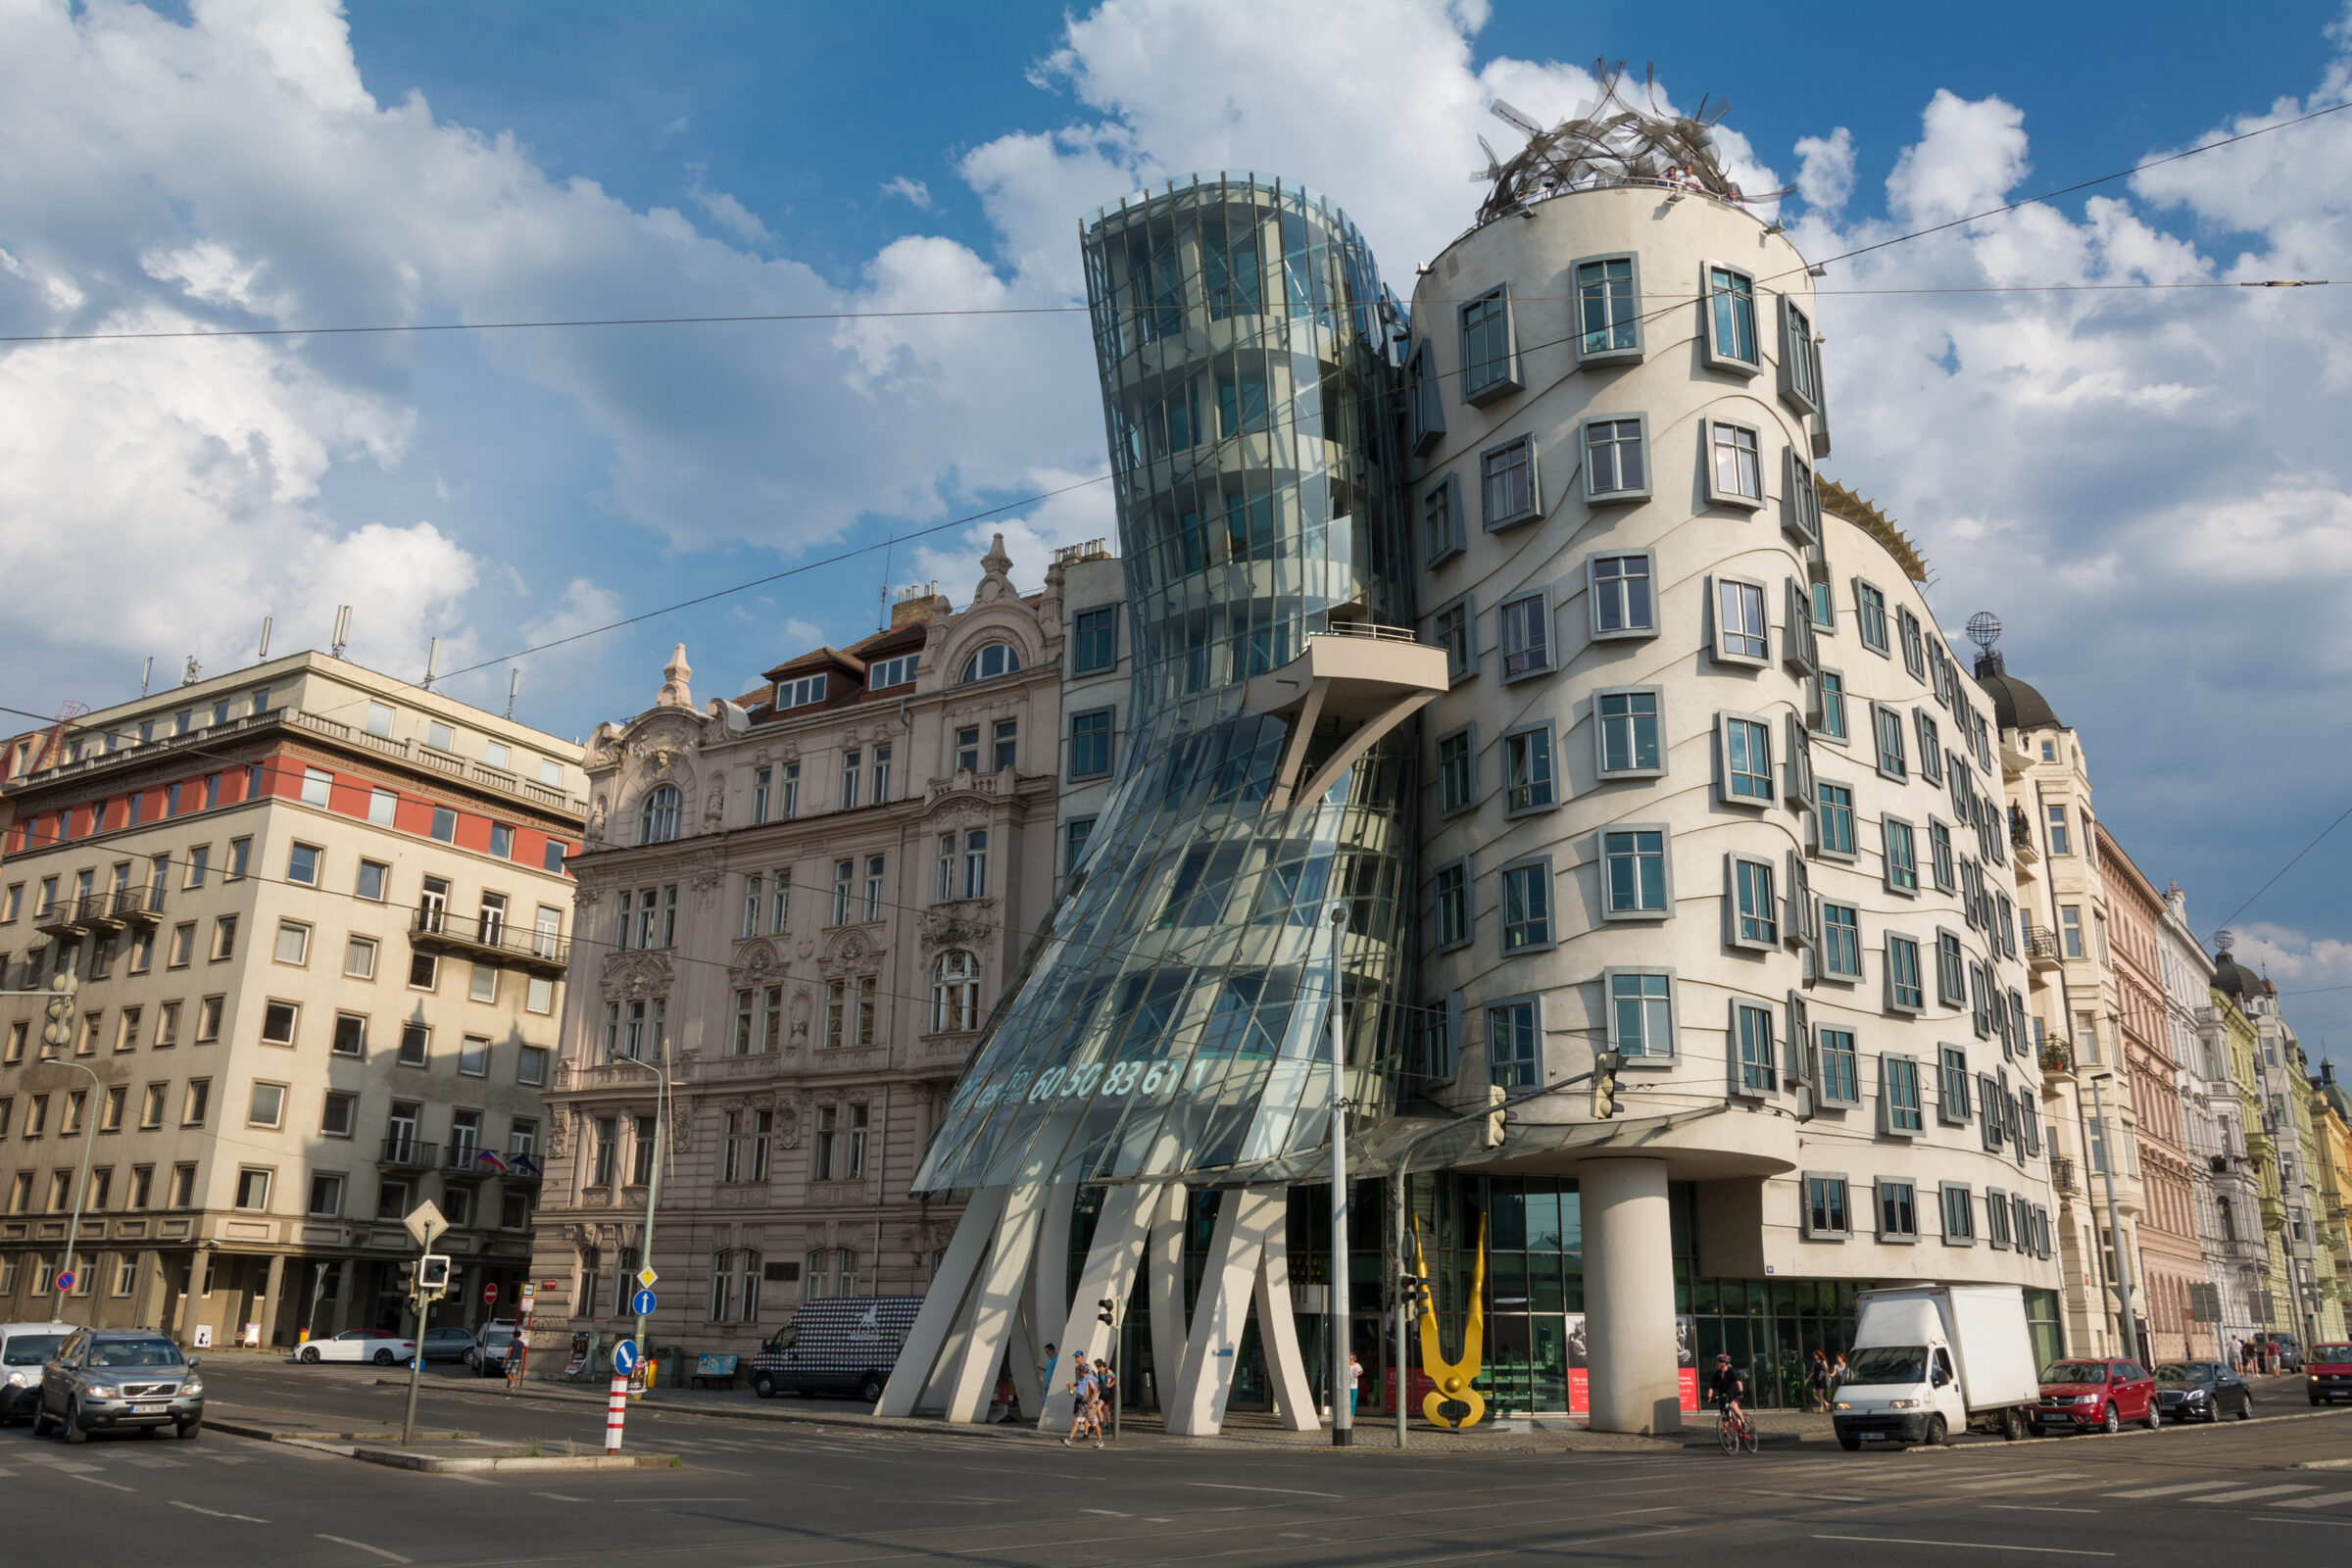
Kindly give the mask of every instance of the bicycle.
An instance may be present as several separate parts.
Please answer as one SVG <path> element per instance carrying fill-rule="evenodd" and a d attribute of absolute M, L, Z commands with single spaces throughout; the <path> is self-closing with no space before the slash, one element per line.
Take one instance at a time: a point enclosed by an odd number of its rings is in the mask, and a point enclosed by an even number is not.
<path fill-rule="evenodd" d="M 1737 1454 L 1743 1448 L 1750 1453 L 1758 1452 L 1759 1441 L 1756 1430 L 1744 1411 L 1735 1414 L 1731 1406 L 1727 1404 L 1721 1407 L 1719 1418 L 1719 1439 L 1726 1454 Z"/>

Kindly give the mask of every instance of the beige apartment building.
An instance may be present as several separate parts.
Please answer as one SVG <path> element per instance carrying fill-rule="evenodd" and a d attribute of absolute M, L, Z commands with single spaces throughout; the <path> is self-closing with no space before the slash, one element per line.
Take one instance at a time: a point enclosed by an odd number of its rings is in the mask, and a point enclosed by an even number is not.
<path fill-rule="evenodd" d="M 900 598 L 888 628 L 846 649 L 820 648 L 777 664 L 753 693 L 696 706 L 682 647 L 648 710 L 591 735 L 585 759 L 593 801 L 579 875 L 581 983 L 568 999 L 550 1104 L 549 1173 L 533 1244 L 539 1325 L 550 1334 L 625 1332 L 650 1182 L 662 1170 L 652 1263 L 659 1276 L 655 1344 L 748 1352 L 807 1298 L 920 1294 L 961 1211 L 909 1197 L 909 1180 L 982 1028 L 1051 902 L 1058 873 L 1055 806 L 1064 635 L 1062 564 L 1051 566 L 1042 595 L 1017 593 L 1000 540 L 965 610 L 922 590 Z M 658 1078 L 648 1065 L 665 1068 L 672 1098 L 667 1128 L 657 1123 Z"/>
<path fill-rule="evenodd" d="M 401 1219 L 428 1198 L 445 1213 L 462 1285 L 434 1321 L 466 1324 L 511 1305 L 523 1276 L 570 933 L 566 856 L 577 848 L 585 791 L 577 745 L 341 660 L 308 651 L 97 710 L 0 750 L 0 1317 L 163 1326 L 186 1344 L 277 1344 L 403 1319 L 404 1269 L 416 1250 Z M 50 986 L 72 977 L 71 1044 L 44 1062 L 41 1040 Z M 86 1146 L 77 1275 L 70 1298 L 55 1292 Z"/>

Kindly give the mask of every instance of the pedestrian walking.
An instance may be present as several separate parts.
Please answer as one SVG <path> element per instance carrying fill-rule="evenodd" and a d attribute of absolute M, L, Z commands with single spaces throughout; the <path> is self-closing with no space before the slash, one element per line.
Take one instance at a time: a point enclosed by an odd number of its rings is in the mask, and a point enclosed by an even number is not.
<path fill-rule="evenodd" d="M 1053 1387 L 1055 1370 L 1058 1363 L 1057 1347 L 1050 1342 L 1044 1346 L 1045 1360 L 1039 1369 L 1042 1389 L 1050 1394 Z"/>
<path fill-rule="evenodd" d="M 1840 1350 L 1833 1356 L 1829 1377 L 1829 1386 L 1832 1394 L 1841 1385 L 1847 1373 L 1848 1367 L 1844 1353 Z"/>
<path fill-rule="evenodd" d="M 1073 1417 L 1070 1430 L 1061 1441 L 1063 1446 L 1070 1446 L 1088 1428 L 1095 1415 L 1097 1385 L 1091 1368 L 1081 1358 L 1076 1361 L 1077 1374 L 1071 1384 L 1073 1398 Z"/>
<path fill-rule="evenodd" d="M 1363 1370 L 1359 1357 L 1351 1350 L 1348 1357 L 1347 1394 L 1351 1420 L 1357 1408 L 1360 1382 Z"/>
<path fill-rule="evenodd" d="M 1808 1386 L 1812 1396 L 1816 1414 L 1828 1412 L 1830 1402 L 1830 1365 L 1824 1353 L 1817 1349 L 1812 1352 L 1807 1374 Z"/>
<path fill-rule="evenodd" d="M 1109 1418 L 1111 1402 L 1116 1397 L 1117 1376 L 1105 1360 L 1098 1358 L 1094 1364 L 1097 1392 L 1094 1427 L 1097 1447 L 1102 1446 L 1104 1438 L 1104 1427 Z"/>

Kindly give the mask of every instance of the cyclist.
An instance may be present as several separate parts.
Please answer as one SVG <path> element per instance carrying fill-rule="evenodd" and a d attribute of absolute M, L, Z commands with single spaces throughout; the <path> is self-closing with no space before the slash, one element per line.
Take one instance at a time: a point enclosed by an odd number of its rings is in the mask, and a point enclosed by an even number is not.
<path fill-rule="evenodd" d="M 1725 1412 L 1736 1422 L 1745 1422 L 1739 1403 L 1745 1394 L 1744 1380 L 1735 1368 L 1729 1353 L 1719 1352 L 1709 1388 L 1709 1396 L 1720 1411 Z"/>

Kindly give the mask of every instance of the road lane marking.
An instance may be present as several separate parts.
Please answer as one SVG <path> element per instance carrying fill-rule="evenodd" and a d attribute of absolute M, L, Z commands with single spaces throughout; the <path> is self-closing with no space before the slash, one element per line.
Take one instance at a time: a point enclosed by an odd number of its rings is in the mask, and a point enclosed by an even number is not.
<path fill-rule="evenodd" d="M 218 1511 L 180 1500 L 172 1499 L 171 1505 L 213 1517 L 232 1519 L 257 1523 L 270 1523 L 270 1520 L 234 1513 Z"/>
<path fill-rule="evenodd" d="M 116 1490 L 131 1492 L 136 1489 L 101 1479 L 92 1475 L 74 1475 L 74 1479 Z"/>
<path fill-rule="evenodd" d="M 2113 1551 L 1930 1540 L 1914 1538 L 1877 1538 L 1838 1535 L 1815 1535 L 1812 1539 L 1882 1544 L 1911 1544 L 1961 1549 L 1980 1549 L 2043 1554 L 2112 1557 L 2118 1554 Z"/>
<path fill-rule="evenodd" d="M 2282 1485 L 2229 1492 L 2181 1499 L 2188 1502 L 2205 1503 L 2229 1502 L 2317 1491 L 2316 1487 L 2307 1484 L 2297 1485 Z"/>
<path fill-rule="evenodd" d="M 589 1502 L 589 1498 L 541 1492 L 532 1494 L 542 1497 L 573 1503 Z"/>
<path fill-rule="evenodd" d="M 2032 1473 L 2008 1473 L 1984 1479 L 1957 1483 L 1956 1490 L 1980 1490 L 2014 1484 L 2038 1484 L 2046 1482 L 2083 1479 L 2088 1474 L 2083 1472 L 2058 1472 L 2049 1474 Z"/>
<path fill-rule="evenodd" d="M 2238 1485 L 2233 1481 L 2205 1481 L 2176 1484 L 2108 1494 L 2104 1496 L 2122 1498 L 2146 1498 L 2194 1492 L 2214 1490 Z"/>
<path fill-rule="evenodd" d="M 413 1560 L 368 1544 L 319 1532 L 318 1539 L 322 1539 L 370 1553 L 397 1564 L 410 1564 Z"/>
<path fill-rule="evenodd" d="M 2090 1508 L 2003 1504 L 1987 1504 L 1983 1506 L 1988 1511 L 2027 1511 L 2082 1514 L 2098 1514 L 2101 1510 Z"/>
<path fill-rule="evenodd" d="M 2314 1508 L 2330 1505 L 2352 1499 L 2352 1491 L 2342 1493 L 2325 1494 L 2317 1496 L 2278 1500 L 2270 1505 L 2274 1507 L 2296 1508 Z"/>
<path fill-rule="evenodd" d="M 1082 1512 L 1119 1518 L 1133 1517 L 1131 1514 L 1112 1510 L 1093 1508 L 1083 1508 Z"/>
<path fill-rule="evenodd" d="M 1183 1484 L 1196 1488 L 1214 1490 L 1233 1490 L 1246 1492 L 1313 1496 L 1346 1501 L 1344 1494 L 1296 1489 L 1247 1486 L 1227 1484 L 1189 1482 Z"/>
<path fill-rule="evenodd" d="M 744 1496 L 657 1497 L 615 1498 L 611 1500 L 619 1503 L 700 1503 L 749 1500 Z"/>

